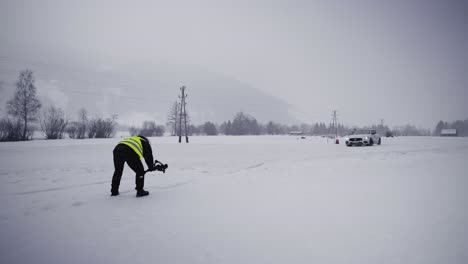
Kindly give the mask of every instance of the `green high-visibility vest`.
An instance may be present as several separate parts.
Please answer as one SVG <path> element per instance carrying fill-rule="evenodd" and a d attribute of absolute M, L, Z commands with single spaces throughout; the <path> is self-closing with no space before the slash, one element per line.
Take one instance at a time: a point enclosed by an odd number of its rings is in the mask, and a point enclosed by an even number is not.
<path fill-rule="evenodd" d="M 136 136 L 133 136 L 126 138 L 118 143 L 120 144 L 124 144 L 132 148 L 138 155 L 140 159 L 143 157 L 143 149 L 141 141 L 142 140 L 140 137 Z"/>

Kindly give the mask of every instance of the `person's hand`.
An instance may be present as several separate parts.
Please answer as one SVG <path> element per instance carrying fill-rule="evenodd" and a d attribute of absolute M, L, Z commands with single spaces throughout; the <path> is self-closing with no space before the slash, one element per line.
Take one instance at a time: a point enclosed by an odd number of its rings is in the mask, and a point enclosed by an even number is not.
<path fill-rule="evenodd" d="M 168 167 L 168 165 L 166 164 L 159 164 L 157 165 L 156 166 L 156 170 L 160 171 L 164 171 L 162 172 L 165 173 L 165 171 Z"/>
<path fill-rule="evenodd" d="M 149 171 L 156 171 L 157 170 L 156 166 L 151 166 L 153 167 L 149 168 Z"/>

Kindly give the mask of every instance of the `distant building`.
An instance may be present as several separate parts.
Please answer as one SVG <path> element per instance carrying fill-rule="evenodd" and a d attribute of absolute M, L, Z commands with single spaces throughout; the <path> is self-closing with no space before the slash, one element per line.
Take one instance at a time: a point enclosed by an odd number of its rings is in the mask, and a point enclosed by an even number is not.
<path fill-rule="evenodd" d="M 303 132 L 301 131 L 293 131 L 289 132 L 289 135 L 303 135 Z"/>
<path fill-rule="evenodd" d="M 457 131 L 456 129 L 442 129 L 440 135 L 440 136 L 445 137 L 456 137 L 458 136 Z"/>

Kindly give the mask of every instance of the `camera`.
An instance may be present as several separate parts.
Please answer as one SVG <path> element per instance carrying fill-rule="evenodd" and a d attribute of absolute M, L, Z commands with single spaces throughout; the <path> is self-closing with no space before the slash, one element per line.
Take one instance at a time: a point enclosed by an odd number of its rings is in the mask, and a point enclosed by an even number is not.
<path fill-rule="evenodd" d="M 156 170 L 159 171 L 163 171 L 161 172 L 165 173 L 165 171 L 168 167 L 168 164 L 164 164 L 160 163 L 162 164 L 157 164 L 155 167 Z"/>

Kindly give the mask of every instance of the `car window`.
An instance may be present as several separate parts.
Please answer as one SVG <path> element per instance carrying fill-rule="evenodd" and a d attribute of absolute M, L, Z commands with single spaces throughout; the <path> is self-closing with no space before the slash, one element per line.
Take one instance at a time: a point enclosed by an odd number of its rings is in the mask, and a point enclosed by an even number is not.
<path fill-rule="evenodd" d="M 369 130 L 357 130 L 352 134 L 369 134 Z"/>

